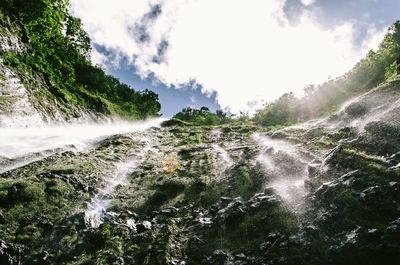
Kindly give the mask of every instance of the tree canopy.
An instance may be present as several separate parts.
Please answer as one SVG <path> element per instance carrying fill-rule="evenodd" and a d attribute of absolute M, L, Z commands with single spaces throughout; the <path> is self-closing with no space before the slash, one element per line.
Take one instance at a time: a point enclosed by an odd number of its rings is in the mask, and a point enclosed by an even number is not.
<path fill-rule="evenodd" d="M 225 124 L 231 121 L 231 117 L 229 117 L 227 113 L 223 112 L 222 110 L 218 110 L 214 113 L 210 111 L 208 107 L 201 107 L 200 109 L 196 109 L 191 107 L 187 107 L 173 116 L 171 124 L 175 124 L 174 120 L 175 121 L 183 122 L 188 125 L 218 125 Z"/>

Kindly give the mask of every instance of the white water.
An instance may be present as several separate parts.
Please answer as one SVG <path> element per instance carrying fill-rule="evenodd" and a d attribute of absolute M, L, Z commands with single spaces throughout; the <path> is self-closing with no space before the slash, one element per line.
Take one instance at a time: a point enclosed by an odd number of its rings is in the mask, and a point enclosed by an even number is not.
<path fill-rule="evenodd" d="M 394 100 L 391 98 L 387 98 L 384 103 L 379 104 L 379 99 L 376 104 L 370 106 L 370 108 L 366 114 L 359 117 L 354 117 L 350 118 L 346 116 L 345 111 L 346 107 L 353 103 L 358 102 L 364 104 L 362 100 L 366 97 L 369 96 L 373 97 L 370 92 L 369 92 L 345 103 L 336 114 L 337 116 L 341 117 L 339 121 L 329 122 L 326 120 L 322 124 L 326 125 L 330 129 L 337 129 L 342 128 L 348 126 L 356 128 L 358 132 L 363 133 L 367 124 L 371 122 L 384 120 L 389 116 L 397 111 L 398 112 L 400 108 L 400 99 Z M 399 121 L 386 120 L 386 121 L 390 123 Z"/>
<path fill-rule="evenodd" d="M 267 178 L 267 183 L 266 188 L 272 188 L 285 202 L 296 210 L 300 210 L 303 205 L 305 194 L 306 196 L 305 181 L 308 177 L 307 166 L 312 159 L 301 152 L 298 146 L 293 145 L 283 140 L 277 140 L 258 134 L 254 134 L 252 138 L 262 149 L 258 157 L 256 162 L 259 163 L 264 171 Z"/>
<path fill-rule="evenodd" d="M 50 150 L 49 150 L 37 153 L 30 154 L 30 155 L 9 160 L 8 159 L 4 157 L 0 157 L 0 173 L 2 173 L 21 167 L 34 162 L 39 161 L 53 154 L 58 151 L 73 151 L 73 149 L 72 149 L 62 148 L 64 149 Z"/>
<path fill-rule="evenodd" d="M 400 99 L 399 99 L 394 102 L 387 103 L 374 108 L 370 112 L 367 116 L 362 119 L 357 120 L 352 123 L 352 126 L 358 128 L 359 131 L 364 131 L 365 126 L 370 122 L 379 121 L 384 119 L 386 115 L 397 109 L 400 109 Z"/>
<path fill-rule="evenodd" d="M 231 167 L 234 163 L 227 151 L 218 144 L 212 144 L 212 147 L 214 151 L 217 155 L 216 165 L 218 170 L 220 174 L 223 174 L 227 169 Z"/>
<path fill-rule="evenodd" d="M 51 150 L 64 149 L 72 149 L 78 151 L 84 150 L 100 140 L 108 136 L 138 131 L 143 131 L 151 127 L 159 126 L 163 119 L 154 119 L 142 122 L 123 122 L 103 124 L 83 124 L 85 125 L 74 124 L 62 126 L 48 126 L 21 128 L 0 128 L 0 157 L 9 159 L 13 159 L 34 153 L 38 153 Z"/>
<path fill-rule="evenodd" d="M 232 166 L 233 166 L 234 162 L 233 160 L 227 151 L 221 145 L 217 143 L 212 143 L 211 147 L 214 153 L 216 154 L 215 167 L 217 170 L 217 177 L 220 178 L 224 175 L 225 171 Z M 223 133 L 219 130 L 212 130 L 211 133 L 211 138 L 214 142 L 218 142 L 221 138 Z"/>
<path fill-rule="evenodd" d="M 379 87 L 353 98 L 344 103 L 339 110 L 335 113 L 339 118 L 339 120 L 331 122 L 328 121 L 324 124 L 330 129 L 338 129 L 347 126 L 357 128 L 358 132 L 363 133 L 367 124 L 376 121 L 384 121 L 393 124 L 399 125 L 400 121 L 398 119 L 398 113 L 400 113 L 400 95 L 398 90 L 383 90 Z M 354 103 L 357 103 L 367 108 L 367 113 L 358 117 L 349 117 L 346 113 L 346 108 Z"/>
<path fill-rule="evenodd" d="M 116 188 L 126 185 L 128 182 L 128 178 L 131 173 L 144 162 L 146 154 L 151 150 L 150 141 L 148 138 L 143 138 L 139 140 L 144 143 L 145 147 L 141 148 L 139 152 L 134 154 L 126 161 L 117 163 L 111 172 L 107 173 L 109 174 L 104 177 L 104 184 L 103 186 L 92 199 L 85 212 L 85 217 L 84 215 L 85 222 L 89 227 L 96 228 L 100 226 L 103 222 L 103 218 L 109 206 L 112 201 L 112 196 Z"/>
<path fill-rule="evenodd" d="M 309 130 L 322 127 L 327 130 L 335 131 L 345 127 L 353 127 L 357 129 L 358 133 L 364 133 L 366 125 L 371 122 L 378 121 L 384 121 L 395 125 L 400 126 L 400 121 L 399 117 L 400 109 L 400 94 L 397 90 L 382 91 L 381 87 L 372 90 L 358 96 L 354 97 L 343 103 L 335 114 L 337 118 L 325 117 L 311 120 L 281 129 L 283 131 L 294 129 Z M 365 114 L 358 117 L 350 117 L 346 112 L 346 108 L 352 104 L 357 103 L 368 108 Z"/>

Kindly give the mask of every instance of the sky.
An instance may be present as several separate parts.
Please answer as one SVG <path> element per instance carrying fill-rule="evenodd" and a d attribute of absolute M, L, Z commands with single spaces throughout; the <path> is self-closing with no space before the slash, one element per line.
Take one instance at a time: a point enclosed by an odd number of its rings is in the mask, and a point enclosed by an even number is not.
<path fill-rule="evenodd" d="M 163 115 L 170 116 L 186 106 L 197 107 L 206 106 L 213 110 L 220 109 L 236 114 L 242 112 L 252 113 L 266 102 L 272 101 L 290 90 L 300 97 L 304 87 L 309 84 L 318 84 L 345 73 L 371 49 L 376 49 L 389 26 L 400 18 L 400 0 L 173 0 L 71 0 L 71 12 L 82 19 L 82 23 L 92 40 L 92 61 L 101 66 L 109 73 L 138 90 L 150 89 L 159 94 Z"/>

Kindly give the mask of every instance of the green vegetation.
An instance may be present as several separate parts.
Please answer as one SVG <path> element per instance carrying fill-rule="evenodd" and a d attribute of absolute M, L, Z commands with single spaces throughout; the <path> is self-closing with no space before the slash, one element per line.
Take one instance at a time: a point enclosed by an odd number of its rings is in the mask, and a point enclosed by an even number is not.
<path fill-rule="evenodd" d="M 388 32 L 383 41 L 376 52 L 371 50 L 364 59 L 355 65 L 353 69 L 344 75 L 336 79 L 332 79 L 318 86 L 310 85 L 305 88 L 305 96 L 298 100 L 293 94 L 289 93 L 282 96 L 274 102 L 266 104 L 264 108 L 258 110 L 255 116 L 255 121 L 262 126 L 285 125 L 314 118 L 323 115 L 329 115 L 341 104 L 353 96 L 366 92 L 384 82 L 389 82 L 395 79 L 397 74 L 397 60 L 400 56 L 400 21 L 398 21 L 390 27 Z"/>
<path fill-rule="evenodd" d="M 68 105 L 82 106 L 100 113 L 135 119 L 157 115 L 160 110 L 160 105 L 158 101 L 158 95 L 151 91 L 146 90 L 142 92 L 135 91 L 112 76 L 106 75 L 100 67 L 92 65 L 89 59 L 91 49 L 89 35 L 82 29 L 81 20 L 68 14 L 69 0 L 34 0 L 30 1 L 14 0 L 5 0 L 0 3 L 1 12 L 0 17 L 2 26 L 16 25 L 17 35 L 26 46 L 27 50 L 21 53 L 3 52 L 4 62 L 18 72 L 30 72 L 42 75 L 51 92 L 49 99 L 60 101 Z"/>
<path fill-rule="evenodd" d="M 172 119 L 164 123 L 165 126 L 178 125 L 194 126 L 203 125 L 219 125 L 228 123 L 232 121 L 232 118 L 228 116 L 228 114 L 220 110 L 217 110 L 216 113 L 212 113 L 207 107 L 203 107 L 200 109 L 195 109 L 190 107 L 186 107 L 180 112 L 174 115 Z"/>
<path fill-rule="evenodd" d="M 268 104 L 262 109 L 257 112 L 254 119 L 257 123 L 263 126 L 288 125 L 289 125 L 299 120 L 302 117 L 299 117 L 297 112 L 300 107 L 300 101 L 295 97 L 293 93 L 286 93 L 278 99 L 272 103 Z"/>

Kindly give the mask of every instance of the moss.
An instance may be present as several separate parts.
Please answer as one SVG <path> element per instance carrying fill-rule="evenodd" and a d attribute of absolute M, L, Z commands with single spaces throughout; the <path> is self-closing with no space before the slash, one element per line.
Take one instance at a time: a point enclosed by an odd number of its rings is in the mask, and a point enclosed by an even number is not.
<path fill-rule="evenodd" d="M 21 204 L 28 203 L 35 200 L 41 200 L 45 194 L 43 190 L 44 185 L 36 180 L 35 178 L 31 178 L 24 181 L 6 181 L 1 184 L 1 188 L 3 196 L 0 204 L 6 206 L 10 207 L 17 204 Z"/>
<path fill-rule="evenodd" d="M 17 102 L 20 98 L 21 97 L 15 96 L 0 96 L 0 107 L 4 114 L 4 112 L 12 111 L 10 109 L 10 105 L 11 106 Z"/>
<path fill-rule="evenodd" d="M 305 198 L 307 207 L 304 213 L 294 211 L 271 190 L 264 190 L 267 175 L 254 162 L 259 152 L 250 135 L 256 130 L 251 123 L 233 124 L 219 126 L 173 126 L 145 132 L 155 147 L 147 154 L 143 163 L 130 173 L 125 184 L 117 187 L 108 197 L 111 201 L 100 227 L 91 229 L 85 225 L 83 213 L 98 187 L 103 187 L 103 173 L 112 172 L 115 161 L 123 161 L 143 146 L 128 136 L 114 136 L 102 141 L 92 149 L 84 153 L 70 153 L 56 154 L 42 160 L 0 175 L 0 239 L 25 247 L 23 261 L 27 264 L 111 264 L 157 264 L 176 264 L 183 260 L 190 264 L 223 264 L 228 261 L 234 264 L 328 264 L 334 249 L 343 254 L 340 244 L 346 239 L 346 233 L 355 229 L 357 225 L 386 232 L 390 223 L 397 218 L 399 197 L 398 192 L 399 172 L 390 168 L 386 160 L 365 150 L 346 144 L 325 161 L 327 167 L 313 175 L 307 188 L 310 192 Z M 325 148 L 338 144 L 338 140 L 323 130 L 312 131 L 306 139 L 306 130 L 287 130 L 287 137 L 291 137 L 314 152 L 316 158 L 315 163 L 322 162 Z M 235 163 L 220 176 L 211 146 L 216 143 L 227 149 Z M 388 249 L 389 244 L 396 246 L 396 241 L 387 239 L 389 235 L 383 234 L 370 242 L 378 243 Z M 151 222 L 151 229 L 133 229 L 132 222 L 138 228 L 144 221 Z M 210 129 L 221 128 L 220 138 L 211 137 Z M 15 198 L 12 204 L 7 203 L 10 196 Z M 355 249 L 353 257 L 361 253 Z M 44 262 L 45 250 L 49 254 Z M 317 191 L 324 182 L 326 186 Z M 181 166 L 177 170 L 175 161 Z"/>

